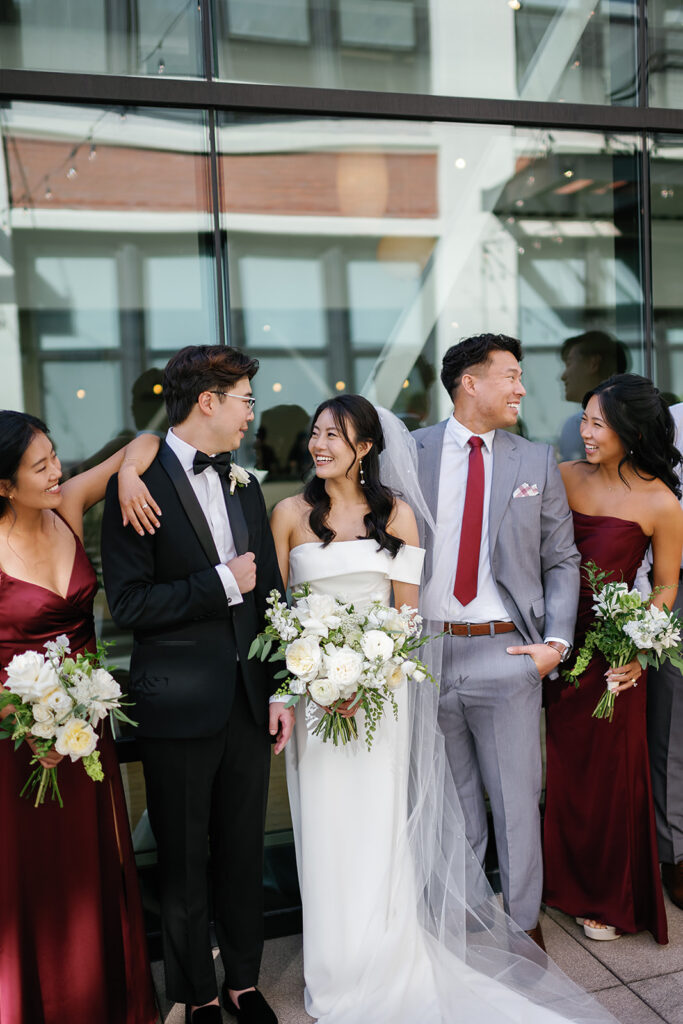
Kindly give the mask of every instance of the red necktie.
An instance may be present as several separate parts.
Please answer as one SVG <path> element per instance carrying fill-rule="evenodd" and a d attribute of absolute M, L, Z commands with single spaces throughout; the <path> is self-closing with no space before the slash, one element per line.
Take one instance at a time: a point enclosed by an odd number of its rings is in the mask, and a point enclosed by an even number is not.
<path fill-rule="evenodd" d="M 469 440 L 470 450 L 466 491 L 457 566 L 453 593 L 462 606 L 467 606 L 476 596 L 477 592 L 485 481 L 484 466 L 482 451 L 483 439 L 473 435 Z"/>

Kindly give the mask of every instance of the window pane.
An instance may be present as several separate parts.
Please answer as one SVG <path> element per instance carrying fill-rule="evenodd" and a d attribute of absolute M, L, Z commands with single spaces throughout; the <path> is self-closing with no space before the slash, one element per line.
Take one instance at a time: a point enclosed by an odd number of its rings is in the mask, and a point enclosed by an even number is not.
<path fill-rule="evenodd" d="M 200 17 L 196 0 L 146 0 L 142 3 L 112 3 L 107 0 L 21 0 L 21 2 L 0 4 L 0 67 L 56 71 L 143 75 L 197 76 L 202 74 Z"/>
<path fill-rule="evenodd" d="M 652 259 L 655 354 L 655 379 L 661 389 L 669 394 L 672 402 L 683 398 L 683 303 L 681 295 L 679 266 L 683 257 L 683 240 L 681 236 L 679 207 L 683 201 L 683 136 L 656 136 L 651 151 L 651 191 Z"/>
<path fill-rule="evenodd" d="M 481 0 L 468 4 L 444 0 L 278 0 L 215 0 L 219 76 L 227 80 L 380 91 L 585 103 L 631 105 L 638 103 L 635 47 L 637 4 L 614 0 Z"/>
<path fill-rule="evenodd" d="M 653 106 L 672 108 L 680 108 L 683 104 L 683 9 L 679 0 L 648 0 L 648 73 L 649 103 Z"/>
<path fill-rule="evenodd" d="M 643 369 L 643 311 L 636 136 L 435 124 L 400 125 L 377 121 L 237 118 L 219 126 L 223 188 L 221 215 L 228 241 L 232 339 L 262 359 L 256 379 L 258 443 L 249 455 L 263 475 L 268 505 L 298 486 L 308 458 L 303 450 L 299 466 L 291 448 L 320 400 L 338 392 L 360 392 L 395 411 L 413 428 L 446 416 L 450 404 L 439 380 L 442 354 L 464 336 L 488 331 L 522 338 L 528 394 L 523 404 L 523 430 L 530 438 L 554 443 L 563 452 L 576 441 L 575 420 L 584 392 L 618 368 Z M 580 338 L 584 366 L 564 381 L 566 356 Z"/>

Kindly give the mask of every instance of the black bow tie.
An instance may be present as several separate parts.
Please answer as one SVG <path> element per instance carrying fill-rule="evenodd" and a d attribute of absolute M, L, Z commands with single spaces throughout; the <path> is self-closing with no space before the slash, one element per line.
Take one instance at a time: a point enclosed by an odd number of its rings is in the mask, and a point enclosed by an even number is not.
<path fill-rule="evenodd" d="M 211 457 L 200 451 L 196 451 L 193 462 L 193 471 L 195 475 L 200 473 L 209 467 L 213 467 L 220 476 L 225 477 L 229 471 L 231 464 L 231 452 L 223 452 Z"/>

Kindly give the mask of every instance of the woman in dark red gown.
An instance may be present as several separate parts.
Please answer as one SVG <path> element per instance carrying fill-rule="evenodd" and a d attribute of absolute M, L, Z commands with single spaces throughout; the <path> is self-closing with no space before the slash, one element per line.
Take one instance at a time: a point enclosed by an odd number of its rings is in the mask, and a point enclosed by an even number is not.
<path fill-rule="evenodd" d="M 667 925 L 659 871 L 646 735 L 646 678 L 637 659 L 622 668 L 610 668 L 598 653 L 580 679 L 579 689 L 561 680 L 546 682 L 547 770 L 544 834 L 545 902 L 583 920 L 588 937 L 604 939 L 648 929 L 659 943 L 667 943 Z M 677 500 L 679 484 L 674 469 L 681 459 L 674 445 L 674 426 L 667 407 L 649 380 L 626 373 L 611 378 L 585 397 L 581 432 L 586 448 L 586 461 L 563 464 L 561 468 L 573 514 L 577 544 L 584 564 L 591 561 L 631 586 L 649 543 L 653 547 L 653 586 L 664 588 L 652 599 L 654 604 L 672 606 L 676 592 L 683 541 L 683 513 Z M 581 591 L 575 645 L 578 649 L 594 620 L 591 591 L 584 580 Z M 612 722 L 590 717 L 609 679 L 619 686 Z"/>
<path fill-rule="evenodd" d="M 105 722 L 99 746 L 106 780 L 95 783 L 88 778 L 82 766 L 52 752 L 43 762 L 48 768 L 59 761 L 58 776 L 64 807 L 48 800 L 36 809 L 32 801 L 19 795 L 29 773 L 32 751 L 26 742 L 15 752 L 11 741 L 0 742 L 0 1020 L 5 1024 L 152 1024 L 157 1018 L 138 885 L 122 786 L 113 741 Z M 66 633 L 73 653 L 95 649 L 93 599 L 98 585 L 79 537 L 84 510 L 104 495 L 107 478 L 121 467 L 123 453 L 56 488 L 62 471 L 43 424 L 31 416 L 0 411 L 0 684 L 6 677 L 5 668 L 14 655 L 29 650 L 43 651 L 44 643 Z M 157 441 L 149 435 L 132 442 L 126 451 L 136 481 L 136 454 L 142 470 L 156 451 Z M 135 504 L 152 503 L 141 483 L 137 483 Z"/>

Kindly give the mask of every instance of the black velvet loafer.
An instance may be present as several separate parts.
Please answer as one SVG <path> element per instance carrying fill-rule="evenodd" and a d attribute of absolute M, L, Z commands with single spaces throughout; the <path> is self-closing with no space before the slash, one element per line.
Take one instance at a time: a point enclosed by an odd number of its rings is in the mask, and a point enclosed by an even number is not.
<path fill-rule="evenodd" d="M 239 1009 L 235 1005 L 230 997 L 228 987 L 224 984 L 222 990 L 223 1005 L 227 1012 L 236 1018 L 239 1024 L 278 1024 L 278 1020 L 275 1014 L 261 993 L 257 990 L 244 992 L 239 998 Z"/>

